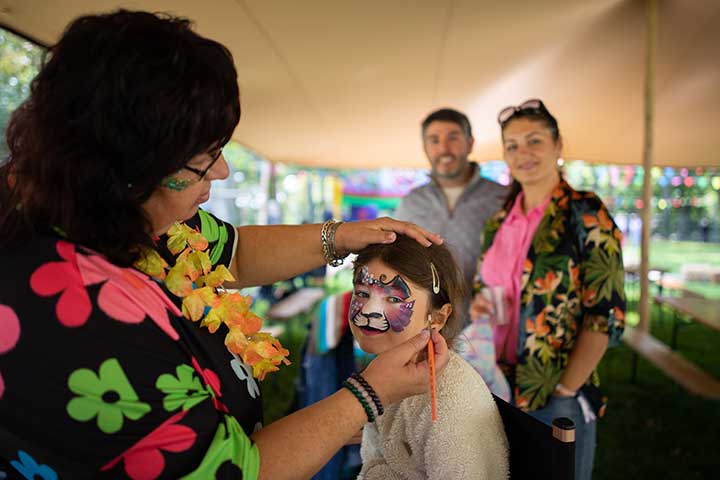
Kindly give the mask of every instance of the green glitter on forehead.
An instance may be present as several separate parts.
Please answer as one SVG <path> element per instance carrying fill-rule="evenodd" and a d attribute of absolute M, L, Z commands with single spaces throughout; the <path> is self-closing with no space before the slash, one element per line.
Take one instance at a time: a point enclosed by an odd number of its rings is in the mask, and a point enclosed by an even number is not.
<path fill-rule="evenodd" d="M 162 186 L 163 186 L 172 190 L 177 191 L 182 191 L 189 187 L 193 182 L 187 179 L 181 179 L 174 177 L 168 177 L 162 181 Z"/>

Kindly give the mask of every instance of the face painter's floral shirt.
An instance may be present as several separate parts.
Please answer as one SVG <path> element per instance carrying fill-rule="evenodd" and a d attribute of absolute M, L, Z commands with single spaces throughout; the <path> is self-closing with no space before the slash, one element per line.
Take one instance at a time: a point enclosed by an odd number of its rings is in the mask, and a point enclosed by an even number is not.
<path fill-rule="evenodd" d="M 569 357 L 581 329 L 609 334 L 611 346 L 618 342 L 625 325 L 625 311 L 624 272 L 621 248 L 622 235 L 602 202 L 593 192 L 577 192 L 562 180 L 553 192 L 543 218 L 535 233 L 525 261 L 521 285 L 519 328 L 514 392 L 516 405 L 527 412 L 544 407 L 568 363 Z M 483 253 L 489 249 L 508 212 L 502 208 L 485 226 Z M 599 381 L 596 371 L 588 381 L 598 387 Z M 475 286 L 476 291 L 482 287 L 481 279 Z"/>
<path fill-rule="evenodd" d="M 70 479 L 105 478 L 155 479 L 160 478 L 258 478 L 259 453 L 250 436 L 262 423 L 262 406 L 258 385 L 251 368 L 224 347 L 224 331 L 213 333 L 182 317 L 178 299 L 167 292 L 164 286 L 135 269 L 116 266 L 102 256 L 52 233 L 36 235 L 25 244 L 4 249 L 0 282 L 0 478 Z M 211 262 L 228 265 L 232 257 L 236 229 L 202 211 L 187 224 L 199 227 L 210 243 Z"/>

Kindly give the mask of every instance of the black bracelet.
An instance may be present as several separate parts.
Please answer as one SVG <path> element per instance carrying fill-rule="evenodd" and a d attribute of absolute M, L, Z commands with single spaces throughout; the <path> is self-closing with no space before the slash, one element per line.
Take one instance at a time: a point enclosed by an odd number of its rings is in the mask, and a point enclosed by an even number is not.
<path fill-rule="evenodd" d="M 367 418 L 370 423 L 374 422 L 375 418 L 372 409 L 363 396 L 362 393 L 357 390 L 357 388 L 347 381 L 345 381 L 342 386 L 350 391 L 362 405 L 365 411 Z"/>
<path fill-rule="evenodd" d="M 378 416 L 383 415 L 384 409 L 381 401 L 374 390 L 362 375 L 358 373 L 354 373 L 350 376 L 360 383 L 370 396 L 373 401 L 378 412 Z"/>

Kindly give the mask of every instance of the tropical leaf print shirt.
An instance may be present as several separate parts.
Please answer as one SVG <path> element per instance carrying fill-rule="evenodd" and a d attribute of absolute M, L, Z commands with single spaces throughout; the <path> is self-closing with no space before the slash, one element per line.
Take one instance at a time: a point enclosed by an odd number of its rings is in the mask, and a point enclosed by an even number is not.
<path fill-rule="evenodd" d="M 528 411 L 540 409 L 546 404 L 568 363 L 569 357 L 581 329 L 609 334 L 611 345 L 617 343 L 624 329 L 625 315 L 624 273 L 621 249 L 622 235 L 600 199 L 593 192 L 577 192 L 562 180 L 554 190 L 543 217 L 533 237 L 522 272 L 514 393 L 517 406 Z M 486 225 L 483 243 L 483 252 L 487 252 L 508 213 L 502 208 Z M 596 371 L 588 381 L 598 386 L 599 381 Z M 481 279 L 475 286 L 476 291 L 483 286 Z"/>
<path fill-rule="evenodd" d="M 169 478 L 257 478 L 260 454 L 248 436 L 261 427 L 262 411 L 259 388 L 251 369 L 225 348 L 223 331 L 214 334 L 181 316 L 178 299 L 165 292 L 164 287 L 135 269 L 117 267 L 100 255 L 55 235 L 38 235 L 20 247 L 4 251 L 3 274 L 0 278 L 0 470 L 10 478 L 119 478 L 142 479 Z M 229 265 L 237 232 L 234 228 L 201 211 L 189 224 L 199 226 L 210 242 L 211 261 Z"/>

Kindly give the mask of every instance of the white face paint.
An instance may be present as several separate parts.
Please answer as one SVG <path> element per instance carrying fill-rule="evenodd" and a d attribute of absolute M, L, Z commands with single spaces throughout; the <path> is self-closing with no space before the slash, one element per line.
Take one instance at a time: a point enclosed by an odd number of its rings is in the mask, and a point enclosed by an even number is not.
<path fill-rule="evenodd" d="M 348 317 L 353 334 L 364 351 L 371 353 L 380 353 L 408 339 L 418 333 L 425 326 L 429 297 L 429 291 L 416 286 L 393 270 L 375 259 L 360 270 L 354 281 L 354 289 Z"/>

